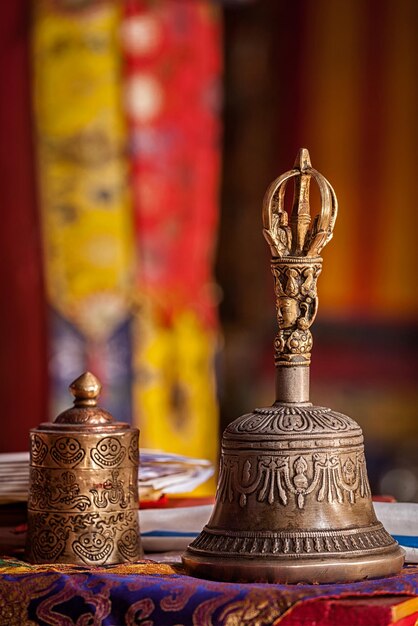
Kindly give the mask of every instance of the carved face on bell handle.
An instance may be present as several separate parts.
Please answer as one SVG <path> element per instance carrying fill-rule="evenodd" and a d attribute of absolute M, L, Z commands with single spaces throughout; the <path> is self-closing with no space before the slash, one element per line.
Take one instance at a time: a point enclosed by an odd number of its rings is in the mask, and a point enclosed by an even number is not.
<path fill-rule="evenodd" d="M 287 297 L 280 297 L 278 301 L 278 315 L 277 313 L 278 324 L 280 329 L 285 329 L 293 327 L 297 321 L 300 313 L 298 303 L 295 299 Z"/>

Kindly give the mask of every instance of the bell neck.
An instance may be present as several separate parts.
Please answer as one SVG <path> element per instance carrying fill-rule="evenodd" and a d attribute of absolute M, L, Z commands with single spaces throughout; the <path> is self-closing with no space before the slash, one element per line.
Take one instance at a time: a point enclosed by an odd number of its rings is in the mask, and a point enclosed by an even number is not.
<path fill-rule="evenodd" d="M 310 366 L 276 366 L 276 403 L 304 404 L 309 402 L 310 370 Z"/>

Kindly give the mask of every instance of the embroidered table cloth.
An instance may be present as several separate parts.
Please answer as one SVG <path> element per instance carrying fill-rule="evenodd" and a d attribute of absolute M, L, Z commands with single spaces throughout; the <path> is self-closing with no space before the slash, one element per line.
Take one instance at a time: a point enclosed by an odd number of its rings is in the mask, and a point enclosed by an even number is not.
<path fill-rule="evenodd" d="M 315 624 L 309 616 L 312 612 L 312 603 L 331 599 L 393 597 L 394 605 L 407 607 L 403 610 L 389 612 L 383 619 L 383 611 L 375 619 L 373 605 L 367 612 L 368 626 L 391 624 L 413 624 L 405 621 L 410 617 L 416 620 L 418 608 L 407 599 L 418 596 L 418 567 L 406 566 L 398 576 L 349 584 L 321 585 L 283 585 L 220 583 L 186 576 L 180 565 L 147 561 L 124 565 L 96 567 L 44 565 L 34 566 L 15 559 L 2 559 L 0 563 L 0 624 L 10 626 L 20 625 L 37 626 L 120 626 L 124 625 L 163 626 L 195 625 L 200 626 L 293 626 L 297 624 Z M 365 624 L 364 613 L 354 608 L 352 625 Z M 296 623 L 292 616 L 297 607 L 299 617 Z M 307 620 L 303 621 L 303 606 L 305 602 Z"/>

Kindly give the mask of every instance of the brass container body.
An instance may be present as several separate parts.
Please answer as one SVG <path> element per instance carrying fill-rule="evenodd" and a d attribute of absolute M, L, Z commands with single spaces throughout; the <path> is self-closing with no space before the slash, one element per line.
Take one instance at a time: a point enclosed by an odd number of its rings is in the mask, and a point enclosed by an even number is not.
<path fill-rule="evenodd" d="M 321 249 L 331 239 L 337 211 L 337 202 L 332 186 L 311 166 L 308 152 L 302 149 L 293 169 L 275 180 L 266 194 L 264 206 L 264 234 L 271 248 L 278 328 L 274 344 L 276 372 L 276 403 L 270 407 L 257 409 L 239 418 L 228 426 L 223 434 L 219 479 L 214 511 L 208 523 L 183 555 L 183 563 L 190 574 L 215 580 L 299 583 L 326 583 L 352 581 L 395 574 L 402 568 L 404 552 L 378 521 L 373 508 L 365 461 L 362 430 L 353 419 L 324 407 L 314 406 L 309 401 L 309 368 L 313 341 L 310 329 L 318 309 L 317 283 L 322 267 Z M 310 227 L 309 188 L 311 177 L 319 184 L 323 208 Z M 286 185 L 292 177 L 295 181 L 294 201 L 290 221 L 284 207 L 284 194 Z"/>
<path fill-rule="evenodd" d="M 139 457 L 138 444 L 139 430 L 124 423 L 114 422 L 109 414 L 98 408 L 73 408 L 58 417 L 55 423 L 45 423 L 30 431 L 30 484 L 28 504 L 28 534 L 26 552 L 28 560 L 33 563 L 63 563 L 95 566 L 135 561 L 142 557 L 139 531 L 138 512 L 138 465 Z M 86 422 L 68 423 L 65 418 L 69 413 L 71 419 L 87 418 Z"/>

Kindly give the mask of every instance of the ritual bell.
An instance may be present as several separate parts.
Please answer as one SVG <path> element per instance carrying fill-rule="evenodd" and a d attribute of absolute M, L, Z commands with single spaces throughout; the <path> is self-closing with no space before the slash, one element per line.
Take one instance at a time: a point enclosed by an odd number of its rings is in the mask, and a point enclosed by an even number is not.
<path fill-rule="evenodd" d="M 66 563 L 95 566 L 135 561 L 142 556 L 139 531 L 138 512 L 138 468 L 139 458 L 138 441 L 139 431 L 126 423 L 115 421 L 109 413 L 97 406 L 97 399 L 102 387 L 93 373 L 85 372 L 70 385 L 70 390 L 75 397 L 74 406 L 60 414 L 53 423 L 47 422 L 30 431 L 30 481 L 28 503 L 28 530 L 26 552 L 28 560 L 33 563 Z"/>
<path fill-rule="evenodd" d="M 219 478 L 215 506 L 209 522 L 183 555 L 184 566 L 190 574 L 211 579 L 227 581 L 245 581 L 326 583 L 352 581 L 395 574 L 401 569 L 405 553 L 377 519 L 373 507 L 366 467 L 361 427 L 352 419 L 327 407 L 313 405 L 309 400 L 309 368 L 311 359 L 312 337 L 310 329 L 318 309 L 317 280 L 322 268 L 321 250 L 331 238 L 337 214 L 337 199 L 329 182 L 312 167 L 308 151 L 303 148 L 299 153 L 293 169 L 278 177 L 266 192 L 263 209 L 263 233 L 270 247 L 279 331 L 274 342 L 276 374 L 276 402 L 272 405 L 241 416 L 227 427 L 223 435 Z M 311 178 L 318 184 L 321 198 L 321 210 L 311 219 L 309 196 Z M 285 206 L 285 189 L 291 179 L 294 183 L 293 207 L 287 212 Z"/>

